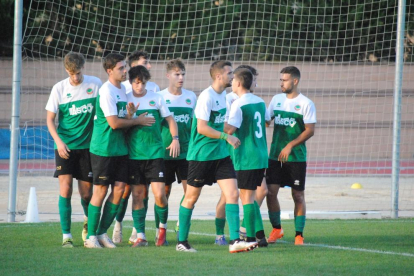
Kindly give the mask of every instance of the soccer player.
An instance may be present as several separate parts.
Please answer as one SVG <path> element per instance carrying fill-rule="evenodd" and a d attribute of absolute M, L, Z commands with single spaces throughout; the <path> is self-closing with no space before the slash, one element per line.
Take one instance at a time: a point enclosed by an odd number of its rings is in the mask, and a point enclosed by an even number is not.
<path fill-rule="evenodd" d="M 63 236 L 63 240 L 62 247 L 73 248 L 73 239 L 71 233 L 71 215 L 72 213 L 71 202 L 73 178 L 78 179 L 78 187 L 81 198 L 81 202 L 84 212 L 84 227 L 82 231 L 82 239 L 85 240 L 87 232 L 88 211 L 88 207 L 92 194 L 92 173 L 89 150 L 93 127 L 93 119 L 95 115 L 95 104 L 98 91 L 102 84 L 101 80 L 92 76 L 83 75 L 85 60 L 82 54 L 71 52 L 64 57 L 64 67 L 69 77 L 59 82 L 53 86 L 46 108 L 47 112 L 47 123 L 48 129 L 55 142 L 55 150 L 56 170 L 54 176 L 58 178 L 60 187 L 59 206 L 60 219 Z M 55 120 L 57 112 L 58 116 L 59 124 L 56 129 Z"/>
<path fill-rule="evenodd" d="M 103 247 L 112 248 L 116 247 L 106 233 L 115 217 L 124 191 L 125 184 L 128 178 L 128 150 L 124 133 L 125 129 L 135 125 L 151 125 L 156 121 L 151 117 L 146 117 L 145 113 L 135 118 L 131 118 L 131 114 L 135 113 L 137 107 L 131 103 L 127 103 L 125 87 L 120 83 L 126 79 L 126 63 L 123 56 L 112 52 L 103 59 L 103 67 L 108 75 L 108 81 L 101 86 L 97 99 L 96 112 L 90 150 L 93 176 L 94 192 L 88 208 L 89 219 L 88 222 L 88 235 L 85 241 L 84 246 L 88 248 L 99 248 Z M 101 211 L 104 200 L 107 194 L 109 185 L 111 185 L 111 191 L 105 204 L 101 219 Z"/>
<path fill-rule="evenodd" d="M 165 192 L 165 174 L 164 157 L 165 151 L 161 133 L 161 122 L 164 118 L 167 123 L 171 138 L 167 149 L 170 157 L 175 158 L 180 155 L 180 148 L 178 132 L 178 127 L 163 98 L 159 93 L 153 93 L 146 90 L 146 83 L 150 78 L 150 72 L 143 66 L 137 66 L 129 69 L 129 80 L 132 85 L 132 93 L 127 94 L 128 101 L 133 103 L 139 109 L 135 112 L 138 116 L 144 112 L 155 119 L 155 123 L 151 126 L 135 126 L 128 131 L 129 164 L 128 163 L 129 176 L 128 183 L 131 188 L 133 200 L 132 213 L 135 228 L 137 232 L 137 238 L 132 247 L 148 246 L 145 234 L 145 225 L 146 211 L 143 200 L 146 196 L 147 185 L 150 184 L 155 197 L 155 215 L 158 220 L 159 233 L 156 242 L 156 246 L 160 246 L 165 245 L 168 213 L 168 204 Z"/>
<path fill-rule="evenodd" d="M 193 252 L 197 251 L 188 244 L 188 238 L 192 213 L 194 206 L 200 195 L 203 185 L 211 185 L 217 182 L 224 194 L 226 199 L 226 217 L 229 225 L 230 233 L 230 244 L 229 249 L 230 253 L 241 252 L 252 250 L 257 244 L 243 241 L 239 239 L 239 228 L 240 224 L 239 215 L 238 192 L 234 168 L 229 156 L 229 152 L 227 148 L 226 141 L 236 148 L 241 145 L 239 139 L 223 132 L 226 109 L 226 103 L 225 98 L 226 94 L 225 89 L 230 86 L 233 78 L 232 64 L 227 61 L 215 61 L 210 68 L 210 74 L 213 80 L 212 85 L 206 89 L 200 94 L 195 109 L 187 158 L 189 164 L 187 182 L 187 188 L 184 199 L 180 207 L 179 216 L 180 227 L 178 243 L 176 247 L 176 251 Z"/>
<path fill-rule="evenodd" d="M 280 206 L 277 198 L 280 187 L 290 186 L 294 203 L 294 220 L 296 232 L 295 239 L 295 245 L 303 245 L 303 230 L 305 225 L 306 213 L 305 195 L 306 161 L 306 147 L 305 142 L 314 135 L 314 131 L 316 120 L 316 110 L 313 102 L 305 96 L 297 91 L 300 79 L 300 72 L 298 68 L 291 66 L 282 69 L 280 73 L 280 81 L 281 89 L 283 93 L 275 95 L 272 99 L 268 107 L 268 111 L 274 121 L 274 127 L 273 138 L 269 155 L 269 164 L 266 173 L 266 179 L 269 191 L 267 197 L 267 201 L 269 216 L 273 229 L 268 239 L 268 243 L 274 243 L 279 239 L 283 237 L 284 232 L 281 226 L 280 211 Z"/>
<path fill-rule="evenodd" d="M 246 242 L 256 242 L 256 232 L 260 232 L 261 236 L 258 240 L 266 240 L 264 235 L 262 217 L 261 219 L 260 208 L 255 200 L 257 187 L 260 186 L 263 180 L 265 168 L 267 168 L 268 158 L 265 126 L 265 122 L 270 120 L 270 116 L 266 111 L 266 106 L 263 100 L 250 92 L 251 87 L 254 81 L 254 76 L 250 70 L 243 68 L 239 68 L 235 70 L 232 85 L 233 92 L 239 97 L 232 105 L 229 117 L 225 129 L 225 133 L 232 134 L 240 139 L 241 144 L 237 149 L 231 150 L 232 160 L 236 171 L 238 188 L 240 189 L 240 197 L 243 205 L 245 226 L 246 230 Z"/>
<path fill-rule="evenodd" d="M 194 92 L 183 88 L 186 70 L 183 62 L 179 59 L 169 61 L 166 65 L 167 77 L 169 81 L 168 87 L 160 92 L 164 99 L 166 104 L 175 120 L 177 124 L 179 133 L 180 153 L 179 157 L 175 157 L 170 156 L 169 150 L 165 150 L 164 161 L 165 159 L 165 179 L 166 195 L 168 200 L 171 190 L 172 184 L 177 178 L 177 183 L 182 183 L 184 192 L 185 193 L 187 185 L 188 161 L 186 160 L 191 131 L 191 125 L 194 109 L 197 99 Z M 165 119 L 162 123 L 162 133 L 164 145 L 166 149 L 172 140 L 167 122 Z M 179 222 L 177 221 L 176 231 L 178 231 Z M 156 216 L 156 227 L 158 225 Z"/>
<path fill-rule="evenodd" d="M 125 187 L 123 196 L 122 197 L 119 209 L 117 214 L 112 237 L 114 243 L 121 243 L 123 238 L 122 229 L 122 222 L 124 218 L 127 209 L 128 203 L 129 198 L 131 193 L 131 187 L 127 184 Z M 128 64 L 130 68 L 141 65 L 146 67 L 149 71 L 152 66 L 150 65 L 149 55 L 146 51 L 138 50 L 131 53 L 128 57 Z M 155 82 L 147 81 L 145 89 L 150 92 L 159 92 L 160 90 L 159 86 Z M 133 227 L 131 235 L 129 239 L 129 243 L 133 244 L 137 238 L 137 233 L 135 228 Z M 132 86 L 129 80 L 122 82 L 126 89 L 126 93 L 128 94 L 132 92 Z M 148 206 L 148 189 L 146 192 L 146 198 L 143 200 L 147 210 Z"/>

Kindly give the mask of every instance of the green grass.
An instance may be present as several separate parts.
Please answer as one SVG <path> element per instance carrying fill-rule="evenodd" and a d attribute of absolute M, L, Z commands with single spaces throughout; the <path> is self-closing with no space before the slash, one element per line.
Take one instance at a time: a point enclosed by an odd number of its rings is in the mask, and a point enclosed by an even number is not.
<path fill-rule="evenodd" d="M 292 221 L 283 221 L 285 236 L 281 243 L 247 253 L 229 254 L 227 246 L 222 247 L 213 245 L 215 228 L 214 221 L 193 221 L 189 241 L 199 251 L 195 254 L 175 252 L 175 233 L 169 232 L 167 238 L 171 246 L 159 248 L 154 247 L 154 229 L 147 229 L 147 237 L 151 245 L 146 248 L 132 248 L 125 242 L 115 249 L 96 250 L 83 248 L 80 236 L 82 223 L 73 223 L 72 231 L 75 235 L 75 249 L 65 249 L 61 247 L 60 223 L 23 224 L 0 224 L 0 275 L 133 275 L 137 274 L 154 275 L 362 275 L 413 275 L 414 261 L 414 219 L 398 219 L 396 220 L 307 220 L 305 231 L 305 247 L 294 246 L 294 229 Z M 124 226 L 124 239 L 129 238 L 131 222 L 126 222 Z M 269 222 L 265 221 L 267 234 L 271 231 Z M 154 223 L 150 221 L 146 226 L 152 228 Z M 170 228 L 176 223 L 172 221 L 169 222 Z M 325 246 L 339 246 L 343 248 L 334 248 Z M 112 227 L 108 233 L 112 235 Z M 367 251 L 357 251 L 362 249 Z"/>

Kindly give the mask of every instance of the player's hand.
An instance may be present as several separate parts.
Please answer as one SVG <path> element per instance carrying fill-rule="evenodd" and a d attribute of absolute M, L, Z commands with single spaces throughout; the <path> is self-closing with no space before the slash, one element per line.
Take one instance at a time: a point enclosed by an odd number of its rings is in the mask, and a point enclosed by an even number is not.
<path fill-rule="evenodd" d="M 151 116 L 147 117 L 148 112 L 146 112 L 141 114 L 134 120 L 136 120 L 138 125 L 148 126 L 152 126 L 155 122 L 155 118 Z"/>
<path fill-rule="evenodd" d="M 138 110 L 139 104 L 138 102 L 137 106 L 133 106 L 135 105 L 131 102 L 129 102 L 126 107 L 127 109 L 128 115 L 132 117 L 136 112 Z"/>
<path fill-rule="evenodd" d="M 278 157 L 278 161 L 283 162 L 283 163 L 288 161 L 288 159 L 292 149 L 288 144 L 285 148 L 283 148 Z"/>
<path fill-rule="evenodd" d="M 69 154 L 70 150 L 64 142 L 58 142 L 57 144 L 56 142 L 57 148 L 57 150 L 60 157 L 64 159 L 69 159 Z"/>
<path fill-rule="evenodd" d="M 178 157 L 180 154 L 180 145 L 178 140 L 175 140 L 173 139 L 171 144 L 165 149 L 169 150 L 168 149 L 170 150 L 169 156 L 173 157 L 174 158 Z"/>
<path fill-rule="evenodd" d="M 240 140 L 236 137 L 231 135 L 228 135 L 227 140 L 228 143 L 234 147 L 234 149 L 238 148 L 241 144 Z"/>

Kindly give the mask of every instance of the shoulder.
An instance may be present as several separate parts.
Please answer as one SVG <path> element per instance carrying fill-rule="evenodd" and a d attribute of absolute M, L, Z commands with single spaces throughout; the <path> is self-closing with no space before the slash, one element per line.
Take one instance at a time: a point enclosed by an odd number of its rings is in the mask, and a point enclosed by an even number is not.
<path fill-rule="evenodd" d="M 298 98 L 298 102 L 302 104 L 302 105 L 309 106 L 314 106 L 314 104 L 312 100 L 311 100 L 307 97 L 301 93 Z"/>
<path fill-rule="evenodd" d="M 60 81 L 53 86 L 52 91 L 60 92 L 63 91 L 66 86 L 70 85 L 69 80 L 69 78 L 67 78 L 65 79 Z"/>
<path fill-rule="evenodd" d="M 169 93 L 167 88 L 165 89 L 157 92 L 157 93 L 163 96 L 165 96 L 167 92 L 168 93 Z"/>
<path fill-rule="evenodd" d="M 97 85 L 100 86 L 102 85 L 102 81 L 97 77 L 94 76 L 84 75 L 85 81 L 87 83 L 92 83 Z"/>

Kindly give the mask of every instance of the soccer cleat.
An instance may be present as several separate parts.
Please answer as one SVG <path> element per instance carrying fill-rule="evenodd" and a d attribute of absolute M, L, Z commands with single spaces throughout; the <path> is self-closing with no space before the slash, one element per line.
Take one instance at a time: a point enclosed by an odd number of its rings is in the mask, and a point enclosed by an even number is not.
<path fill-rule="evenodd" d="M 302 245 L 304 244 L 304 240 L 303 236 L 299 235 L 298 234 L 295 238 L 295 245 Z"/>
<path fill-rule="evenodd" d="M 273 244 L 276 243 L 277 240 L 282 238 L 284 236 L 284 232 L 282 228 L 280 229 L 273 228 L 272 232 L 271 232 L 267 241 L 269 244 Z"/>
<path fill-rule="evenodd" d="M 109 248 L 116 248 L 115 244 L 112 241 L 108 236 L 107 233 L 102 234 L 97 236 L 98 241 L 102 247 Z"/>
<path fill-rule="evenodd" d="M 132 246 L 133 248 L 138 247 L 143 247 L 148 246 L 148 241 L 144 239 L 140 239 L 138 238 L 134 243 Z"/>
<path fill-rule="evenodd" d="M 90 236 L 88 240 L 87 238 L 84 243 L 84 247 L 87 248 L 102 248 L 102 247 L 99 242 L 96 236 Z"/>
<path fill-rule="evenodd" d="M 84 216 L 84 220 L 82 232 L 82 238 L 83 242 L 85 242 L 88 232 L 88 217 Z"/>
<path fill-rule="evenodd" d="M 241 240 L 246 240 L 247 238 L 246 232 L 244 231 L 242 231 L 244 230 L 240 228 L 239 232 L 239 236 Z"/>
<path fill-rule="evenodd" d="M 267 243 L 266 238 L 261 238 L 263 239 L 256 239 L 257 243 L 258 243 L 258 247 L 268 247 L 268 241 Z"/>
<path fill-rule="evenodd" d="M 220 235 L 222 236 L 217 236 L 215 240 L 215 244 L 218 245 L 222 246 L 227 245 L 228 245 L 228 242 L 226 240 L 225 235 Z"/>
<path fill-rule="evenodd" d="M 72 238 L 67 238 L 63 240 L 62 245 L 63 248 L 73 248 L 74 246 L 73 247 L 73 242 Z"/>
<path fill-rule="evenodd" d="M 229 252 L 232 253 L 237 253 L 251 251 L 255 249 L 258 245 L 257 241 L 251 242 L 244 241 L 239 239 L 240 240 L 237 240 L 232 244 L 229 245 Z"/>
<path fill-rule="evenodd" d="M 191 245 L 186 241 L 184 242 L 179 242 L 176 246 L 176 251 L 188 252 L 193 253 L 197 252 L 197 250 L 191 247 Z"/>
<path fill-rule="evenodd" d="M 137 236 L 137 232 L 135 228 L 134 226 L 130 237 L 128 241 L 129 244 L 134 244 L 138 237 Z"/>
<path fill-rule="evenodd" d="M 156 239 L 156 246 L 164 246 L 166 241 L 166 230 L 167 229 L 159 227 L 161 228 L 159 228 L 159 233 L 157 238 Z"/>
<path fill-rule="evenodd" d="M 122 242 L 123 235 L 122 232 L 122 222 L 120 222 L 116 221 L 113 232 L 112 239 L 114 244 L 118 244 Z"/>

